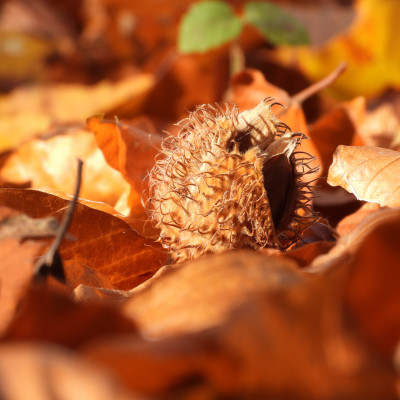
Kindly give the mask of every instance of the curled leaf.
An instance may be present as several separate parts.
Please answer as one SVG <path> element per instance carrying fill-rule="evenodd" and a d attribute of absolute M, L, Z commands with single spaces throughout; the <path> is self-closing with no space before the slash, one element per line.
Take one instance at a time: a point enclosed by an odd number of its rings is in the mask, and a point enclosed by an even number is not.
<path fill-rule="evenodd" d="M 361 200 L 378 203 L 382 206 L 396 207 L 400 206 L 400 176 L 399 172 L 400 164 L 400 153 L 392 150 L 376 147 L 361 147 L 345 146 L 341 145 L 337 149 L 333 157 L 333 162 L 329 169 L 328 178 L 328 183 L 332 186 L 341 186 Z"/>

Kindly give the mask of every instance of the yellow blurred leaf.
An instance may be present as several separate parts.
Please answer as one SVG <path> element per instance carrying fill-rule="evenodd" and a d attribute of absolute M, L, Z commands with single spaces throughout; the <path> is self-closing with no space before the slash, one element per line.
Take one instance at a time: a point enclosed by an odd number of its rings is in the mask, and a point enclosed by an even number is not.
<path fill-rule="evenodd" d="M 154 77 L 149 74 L 137 74 L 116 83 L 104 81 L 92 86 L 76 84 L 58 84 L 45 86 L 21 87 L 6 95 L 0 97 L 0 151 L 7 150 L 17 145 L 28 138 L 48 132 L 52 127 L 61 124 L 82 123 L 90 115 L 101 113 L 112 116 L 134 116 L 140 113 L 143 102 L 155 83 Z"/>
<path fill-rule="evenodd" d="M 328 89 L 335 95 L 344 98 L 349 98 L 360 95 L 371 96 L 378 94 L 388 87 L 400 88 L 400 76 L 399 72 L 400 66 L 400 25 L 398 21 L 400 13 L 400 2 L 396 0 L 358 0 L 355 5 L 357 16 L 352 25 L 345 33 L 337 36 L 320 48 L 299 48 L 295 54 L 298 62 L 303 71 L 314 80 L 322 79 L 343 60 L 347 62 L 349 69 Z M 280 51 L 279 56 L 288 60 L 293 57 L 293 49 L 284 48 Z"/>
<path fill-rule="evenodd" d="M 52 49 L 54 45 L 50 40 L 19 32 L 0 31 L 0 57 L 1 61 L 0 66 L 0 76 L 15 79 L 21 79 L 29 77 L 37 70 L 44 58 Z"/>

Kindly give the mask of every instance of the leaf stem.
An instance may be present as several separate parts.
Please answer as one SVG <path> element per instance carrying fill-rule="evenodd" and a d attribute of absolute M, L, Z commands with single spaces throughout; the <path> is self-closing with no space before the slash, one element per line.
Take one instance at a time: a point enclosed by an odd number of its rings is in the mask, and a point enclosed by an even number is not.
<path fill-rule="evenodd" d="M 231 45 L 230 48 L 230 75 L 231 77 L 245 68 L 245 58 L 243 50 L 241 46 L 240 45 L 238 40 L 234 40 Z"/>
<path fill-rule="evenodd" d="M 288 106 L 293 103 L 297 103 L 300 104 L 313 95 L 317 93 L 330 85 L 339 78 L 340 74 L 341 76 L 347 68 L 347 62 L 342 61 L 339 65 L 331 74 L 319 81 L 315 83 L 291 97 Z"/>

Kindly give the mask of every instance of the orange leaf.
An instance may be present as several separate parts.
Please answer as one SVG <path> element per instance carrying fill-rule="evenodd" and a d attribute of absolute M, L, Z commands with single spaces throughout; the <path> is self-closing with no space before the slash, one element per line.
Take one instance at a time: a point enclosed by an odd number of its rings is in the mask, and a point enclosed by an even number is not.
<path fill-rule="evenodd" d="M 131 334 L 136 332 L 136 326 L 132 321 L 125 317 L 114 307 L 98 302 L 94 302 L 83 304 L 76 303 L 69 297 L 62 293 L 43 287 L 38 287 L 31 285 L 27 289 L 19 305 L 18 313 L 14 317 L 3 336 L 3 340 L 36 340 L 52 342 L 70 347 L 75 347 L 90 339 L 108 335 Z"/>
<path fill-rule="evenodd" d="M 261 255 L 253 252 L 245 251 L 238 251 L 200 258 L 183 264 L 180 268 L 175 268 L 156 279 L 145 289 L 124 303 L 125 313 L 135 321 L 146 335 L 158 338 L 175 334 L 197 331 L 217 325 L 224 321 L 233 309 L 246 300 L 252 293 L 271 290 L 288 280 L 293 279 L 295 265 L 290 260 L 278 257 Z"/>
<path fill-rule="evenodd" d="M 46 244 L 42 241 L 26 241 L 20 244 L 20 239 L 16 238 L 0 239 L 0 280 L 1 284 L 0 297 L 0 333 L 4 330 L 12 317 L 26 285 L 32 277 L 33 273 L 33 268 L 38 256 L 42 254 L 45 249 Z"/>
<path fill-rule="evenodd" d="M 114 121 L 103 120 L 98 116 L 93 116 L 87 119 L 87 126 L 91 131 L 95 133 L 96 140 L 98 145 L 103 152 L 105 158 L 109 165 L 121 172 L 123 176 L 133 187 L 137 193 L 141 194 L 144 188 L 144 180 L 150 170 L 154 164 L 154 158 L 158 154 L 161 142 L 161 137 L 156 134 L 152 135 L 148 132 L 149 128 L 146 124 L 129 125 Z"/>
<path fill-rule="evenodd" d="M 61 258 L 66 261 L 71 260 L 97 270 L 109 278 L 114 287 L 120 289 L 131 289 L 147 279 L 157 271 L 164 263 L 167 256 L 159 244 L 142 237 L 121 219 L 106 212 L 78 203 L 75 209 L 73 218 L 69 232 L 77 238 L 76 242 L 64 241 L 60 249 Z M 35 218 L 51 215 L 61 219 L 69 202 L 63 198 L 43 192 L 30 189 L 20 189 L 0 188 L 0 204 L 9 205 Z"/>
<path fill-rule="evenodd" d="M 392 150 L 375 147 L 363 147 L 339 146 L 336 151 L 333 158 L 333 162 L 329 170 L 328 179 L 328 183 L 333 186 L 341 186 L 361 200 L 378 203 L 382 206 L 396 207 L 400 206 L 400 177 L 399 173 L 400 161 L 400 153 Z"/>
<path fill-rule="evenodd" d="M 373 213 L 380 209 L 379 204 L 375 203 L 366 203 L 361 206 L 358 210 L 342 219 L 336 228 L 336 230 L 340 236 L 344 236 L 351 233 L 355 228 L 358 225 L 368 216 Z"/>
<path fill-rule="evenodd" d="M 317 149 L 319 157 L 322 176 L 326 176 L 328 169 L 332 162 L 332 156 L 338 145 L 353 145 L 358 140 L 360 140 L 356 134 L 356 129 L 346 109 L 342 107 L 334 109 L 330 112 L 325 114 L 312 125 L 309 131 L 309 134 L 313 141 Z"/>

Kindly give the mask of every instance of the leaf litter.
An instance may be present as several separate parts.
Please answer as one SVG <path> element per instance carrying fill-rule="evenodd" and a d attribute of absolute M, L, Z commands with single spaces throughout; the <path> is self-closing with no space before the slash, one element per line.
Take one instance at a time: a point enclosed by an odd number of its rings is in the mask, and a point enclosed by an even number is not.
<path fill-rule="evenodd" d="M 11 60 L 0 68 L 0 355 L 0 397 L 76 398 L 151 399 L 267 398 L 286 399 L 398 399 L 400 324 L 399 228 L 398 117 L 399 103 L 396 49 L 398 24 L 393 20 L 397 5 L 389 1 L 357 0 L 354 7 L 359 19 L 319 48 L 268 46 L 256 30 L 244 29 L 239 41 L 249 67 L 229 77 L 229 43 L 202 54 L 179 54 L 174 48 L 181 18 L 189 6 L 180 2 L 165 2 L 160 9 L 127 1 L 67 2 L 60 15 L 60 4 L 37 0 L 35 9 L 25 2 L 10 2 L 0 8 L 0 43 L 16 40 L 28 47 L 17 56 L 36 68 L 13 70 Z M 319 214 L 301 233 L 297 244 L 284 251 L 271 248 L 226 250 L 174 265 L 169 251 L 158 242 L 160 230 L 151 224 L 145 210 L 149 174 L 163 146 L 162 139 L 179 137 L 176 123 L 199 105 L 235 103 L 242 113 L 270 97 L 282 105 L 273 110 L 292 131 L 305 134 L 298 151 L 314 155 L 311 167 L 321 166 L 311 174 L 312 202 Z M 35 265 L 48 250 L 72 198 L 77 157 L 84 161 L 81 191 L 72 215 L 71 225 L 57 252 L 65 281 L 61 282 L 50 274 L 38 282 L 35 278 Z M 322 83 L 343 60 L 349 66 L 326 85 Z M 293 82 L 290 69 L 302 76 L 302 82 Z M 261 59 L 274 68 L 254 68 Z M 246 4 L 242 0 L 232 9 L 235 13 Z M 271 179 L 268 189 L 279 184 L 279 179 Z M 306 15 L 312 9 L 299 2 Z M 3 33 L 12 24 L 15 34 Z M 30 21 L 28 29 L 17 21 Z M 342 3 L 343 13 L 352 7 Z"/>

